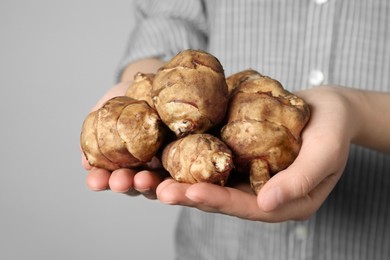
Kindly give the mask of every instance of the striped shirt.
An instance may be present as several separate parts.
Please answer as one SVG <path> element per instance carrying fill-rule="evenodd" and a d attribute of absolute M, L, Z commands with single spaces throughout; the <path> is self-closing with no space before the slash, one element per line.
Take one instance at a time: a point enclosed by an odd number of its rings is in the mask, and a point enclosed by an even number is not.
<path fill-rule="evenodd" d="M 121 63 L 121 68 L 138 59 L 153 57 L 168 60 L 180 51 L 188 48 L 205 50 L 216 56 L 224 67 L 226 75 L 248 68 L 252 68 L 277 79 L 289 90 L 293 91 L 324 84 L 334 84 L 369 90 L 390 91 L 390 0 L 246 0 L 242 1 L 226 0 L 201 1 L 197 0 L 157 0 L 153 1 L 141 0 L 135 1 L 137 24 L 131 35 L 126 54 Z M 219 214 L 211 214 L 188 208 L 183 208 L 177 225 L 176 248 L 177 259 L 265 259 L 269 260 L 288 259 L 327 259 L 331 260 L 390 259 L 390 156 L 361 147 L 352 145 L 345 172 L 337 185 L 320 209 L 308 221 L 290 221 L 273 224 L 244 220 Z"/>

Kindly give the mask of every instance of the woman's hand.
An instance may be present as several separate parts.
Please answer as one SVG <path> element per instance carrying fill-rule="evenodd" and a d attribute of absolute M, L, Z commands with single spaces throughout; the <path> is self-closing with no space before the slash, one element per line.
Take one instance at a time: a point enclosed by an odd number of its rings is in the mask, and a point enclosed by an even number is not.
<path fill-rule="evenodd" d="M 155 157 L 143 170 L 125 169 L 119 169 L 112 172 L 101 168 L 91 167 L 83 154 L 82 155 L 82 165 L 88 172 L 86 181 L 88 188 L 94 191 L 100 191 L 109 189 L 115 192 L 124 193 L 130 195 L 137 195 L 141 194 L 150 199 L 156 199 L 156 189 L 163 179 L 166 174 L 161 165 L 160 161 Z M 135 62 L 126 67 L 122 74 L 121 82 L 110 89 L 97 103 L 93 108 L 92 111 L 96 110 L 102 106 L 107 100 L 116 96 L 124 95 L 128 87 L 131 83 L 133 79 L 133 75 L 138 72 L 151 73 L 155 72 L 163 63 L 162 61 L 155 59 L 146 59 Z"/>
<path fill-rule="evenodd" d="M 347 161 L 350 143 L 359 133 L 359 114 L 355 107 L 355 98 L 349 96 L 353 90 L 339 87 L 320 87 L 296 93 L 310 105 L 312 114 L 309 122 L 302 134 L 302 146 L 299 154 L 295 161 L 286 169 L 278 173 L 269 180 L 256 197 L 247 185 L 241 185 L 233 187 L 221 187 L 216 185 L 201 183 L 193 185 L 178 183 L 171 179 L 163 181 L 157 188 L 158 199 L 164 203 L 194 207 L 204 211 L 226 214 L 246 219 L 272 222 L 307 219 L 320 207 L 334 187 L 342 174 Z"/>

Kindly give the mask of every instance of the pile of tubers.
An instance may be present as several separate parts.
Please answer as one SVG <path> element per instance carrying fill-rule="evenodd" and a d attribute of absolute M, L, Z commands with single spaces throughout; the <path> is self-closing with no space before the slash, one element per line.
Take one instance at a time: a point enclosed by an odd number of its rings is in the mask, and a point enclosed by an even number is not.
<path fill-rule="evenodd" d="M 207 52 L 189 49 L 179 53 L 153 74 L 137 73 L 124 96 L 115 97 L 109 100 L 99 109 L 89 114 L 84 121 L 81 134 L 81 147 L 90 165 L 112 171 L 119 168 L 131 168 L 142 167 L 155 156 L 160 158 L 163 166 L 176 181 L 188 183 L 207 182 L 224 186 L 232 174 L 243 176 L 249 174 L 248 181 L 256 194 L 273 175 L 289 166 L 298 155 L 301 145 L 301 133 L 310 118 L 309 106 L 300 98 L 284 89 L 278 81 L 251 69 L 241 71 L 226 78 L 221 64 L 217 58 Z"/>

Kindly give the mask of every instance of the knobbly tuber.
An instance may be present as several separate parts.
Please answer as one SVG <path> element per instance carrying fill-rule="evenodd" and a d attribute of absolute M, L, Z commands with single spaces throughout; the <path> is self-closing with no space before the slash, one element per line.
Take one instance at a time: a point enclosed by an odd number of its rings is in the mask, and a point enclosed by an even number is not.
<path fill-rule="evenodd" d="M 81 134 L 81 147 L 90 165 L 109 170 L 114 170 L 120 168 L 128 168 L 140 166 L 151 160 L 162 144 L 165 128 L 160 119 L 156 111 L 149 106 L 145 101 L 141 101 L 125 96 L 111 98 L 99 109 L 89 114 L 84 122 Z"/>
<path fill-rule="evenodd" d="M 218 184 L 224 186 L 233 167 L 233 161 L 230 149 L 219 139 L 209 134 L 192 134 L 172 142 L 164 148 L 162 156 L 162 162 L 164 167 L 177 182 L 192 183 L 204 182 Z"/>
<path fill-rule="evenodd" d="M 164 123 L 179 137 L 194 133 L 202 133 L 221 122 L 225 115 L 227 109 L 228 99 L 228 92 L 223 67 L 217 58 L 210 54 L 202 51 L 188 50 L 179 53 L 157 71 L 153 84 L 152 96 L 155 107 Z"/>
<path fill-rule="evenodd" d="M 135 74 L 134 79 L 132 83 L 128 88 L 125 94 L 125 96 L 126 96 L 139 100 L 143 100 L 147 102 L 150 107 L 154 108 L 154 104 L 152 100 L 152 96 L 151 94 L 152 90 L 152 86 L 155 75 L 155 74 L 151 73 L 147 73 L 147 74 L 139 72 Z"/>
<path fill-rule="evenodd" d="M 246 70 L 237 73 L 227 78 L 230 92 L 230 98 L 229 109 L 227 113 L 227 123 L 221 130 L 221 138 L 231 149 L 235 157 L 234 162 L 237 169 L 245 172 L 249 172 L 250 178 L 250 183 L 254 192 L 257 194 L 262 187 L 270 178 L 273 175 L 289 166 L 295 159 L 299 152 L 301 145 L 301 131 L 309 120 L 310 114 L 308 105 L 300 98 L 285 90 L 279 82 L 269 77 L 262 75 L 256 71 L 252 70 Z"/>

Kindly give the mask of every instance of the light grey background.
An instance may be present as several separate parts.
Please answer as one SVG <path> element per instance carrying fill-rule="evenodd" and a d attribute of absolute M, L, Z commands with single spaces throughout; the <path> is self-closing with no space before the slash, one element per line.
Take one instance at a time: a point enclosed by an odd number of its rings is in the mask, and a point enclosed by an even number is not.
<path fill-rule="evenodd" d="M 130 2 L 125 0 L 107 1 L 79 0 L 64 1 L 42 0 L 35 1 L 21 0 L 0 0 L 0 7 L 0 158 L 0 260 L 99 259 L 172 259 L 174 226 L 179 208 L 165 205 L 140 197 L 134 198 L 110 192 L 97 193 L 89 191 L 85 184 L 86 172 L 80 167 L 79 136 L 82 122 L 89 110 L 108 88 L 114 84 L 115 69 L 124 50 L 130 28 L 133 24 Z"/>

